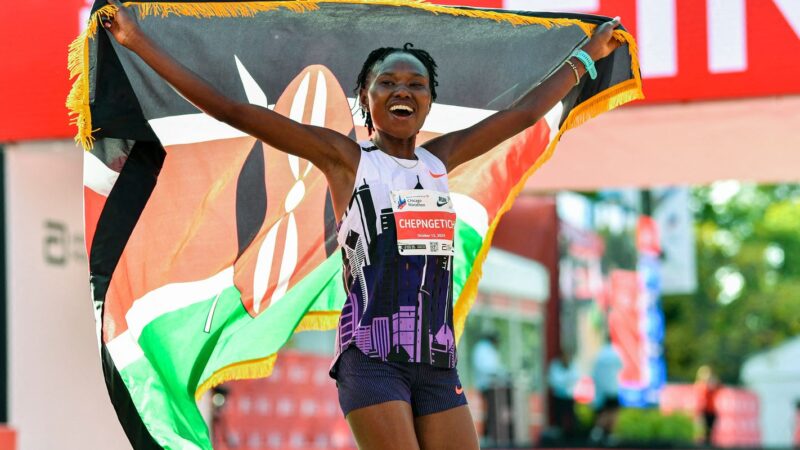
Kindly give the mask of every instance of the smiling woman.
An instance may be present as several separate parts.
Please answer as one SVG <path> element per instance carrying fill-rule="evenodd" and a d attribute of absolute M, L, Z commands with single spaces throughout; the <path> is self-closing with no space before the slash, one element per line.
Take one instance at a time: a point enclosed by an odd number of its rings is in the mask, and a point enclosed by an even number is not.
<path fill-rule="evenodd" d="M 573 45 L 544 80 L 521 94 L 514 102 L 467 128 L 437 136 L 420 146 L 417 139 L 437 97 L 437 64 L 429 53 L 408 43 L 401 47 L 384 47 L 371 51 L 358 76 L 356 91 L 370 139 L 358 143 L 342 132 L 302 122 L 303 112 L 288 118 L 278 112 L 286 103 L 279 99 L 276 108 L 230 98 L 173 57 L 143 30 L 128 9 L 114 0 L 115 13 L 102 16 L 103 25 L 117 42 L 135 54 L 185 98 L 209 116 L 254 137 L 261 143 L 291 155 L 289 162 L 296 186 L 306 186 L 301 178 L 316 168 L 327 178 L 333 214 L 341 220 L 334 235 L 342 250 L 342 277 L 346 296 L 339 320 L 335 356 L 329 373 L 336 379 L 341 406 L 360 448 L 403 449 L 478 449 L 478 441 L 456 368 L 456 327 L 454 323 L 454 277 L 459 276 L 454 263 L 456 234 L 464 241 L 483 238 L 476 231 L 459 228 L 460 221 L 474 219 L 467 214 L 457 221 L 455 212 L 459 202 L 463 211 L 477 211 L 486 223 L 486 211 L 477 201 L 450 193 L 449 176 L 455 168 L 482 155 L 530 127 L 549 113 L 553 125 L 543 124 L 530 140 L 558 136 L 562 100 L 588 73 L 595 78 L 594 62 L 607 56 L 621 44 L 614 36 L 618 18 L 598 25 L 590 39 L 577 49 Z M 271 168 L 259 153 L 240 163 L 245 169 L 261 173 Z M 327 86 L 320 78 L 302 78 L 297 84 Z M 261 239 L 274 241 L 280 221 Z M 298 205 L 287 200 L 279 207 L 291 213 Z M 290 214 L 287 221 L 295 226 L 292 239 L 297 239 L 295 218 Z M 215 308 L 230 304 L 216 296 Z M 213 327 L 210 313 L 205 329 L 208 334 Z M 492 217 L 505 205 L 501 202 L 491 211 Z M 286 289 L 287 279 L 271 290 Z M 611 100 L 596 109 L 611 107 Z M 485 223 L 474 229 L 487 229 Z"/>
<path fill-rule="evenodd" d="M 356 90 L 367 129 L 370 134 L 374 132 L 373 114 L 369 106 L 375 104 L 380 98 L 389 95 L 399 87 L 404 87 L 408 98 L 395 100 L 390 104 L 385 104 L 391 114 L 405 118 L 416 114 L 422 121 L 418 124 L 420 129 L 430 109 L 432 102 L 436 100 L 436 63 L 427 51 L 413 48 L 413 44 L 407 43 L 401 48 L 379 48 L 369 54 L 358 76 Z"/>

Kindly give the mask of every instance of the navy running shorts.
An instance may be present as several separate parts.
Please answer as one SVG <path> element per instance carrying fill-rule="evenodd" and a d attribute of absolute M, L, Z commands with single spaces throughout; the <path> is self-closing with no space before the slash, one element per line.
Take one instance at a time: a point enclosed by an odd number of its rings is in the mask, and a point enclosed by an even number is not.
<path fill-rule="evenodd" d="M 441 368 L 422 363 L 404 363 L 384 361 L 366 356 L 356 346 L 350 346 L 340 355 L 336 365 L 335 375 L 340 405 L 345 417 L 353 410 L 395 400 L 405 401 L 411 405 L 414 418 L 435 413 L 468 404 L 456 369 Z"/>

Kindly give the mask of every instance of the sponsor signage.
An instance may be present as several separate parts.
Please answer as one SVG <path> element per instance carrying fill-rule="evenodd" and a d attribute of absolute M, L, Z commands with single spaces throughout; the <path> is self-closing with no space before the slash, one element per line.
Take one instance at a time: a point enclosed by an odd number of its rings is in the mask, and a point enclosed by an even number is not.
<path fill-rule="evenodd" d="M 622 17 L 623 25 L 637 37 L 646 102 L 680 101 L 790 94 L 800 94 L 800 60 L 793 55 L 800 54 L 800 3 L 796 0 L 547 0 L 434 0 L 438 4 L 539 11 L 554 10 Z M 0 114 L 0 141 L 72 137 L 76 131 L 69 124 L 64 102 L 70 86 L 66 66 L 67 46 L 77 35 L 88 16 L 91 2 L 87 0 L 65 0 L 48 4 L 46 15 L 37 2 L 9 2 L 0 18 L 0 26 L 6 40 L 14 44 L 0 48 L 0 58 L 7 62 L 0 74 L 3 102 Z M 46 33 L 35 32 L 30 25 L 35 23 L 38 30 L 47 29 Z"/>
<path fill-rule="evenodd" d="M 646 102 L 696 100 L 800 93 L 800 60 L 793 56 L 800 53 L 800 2 L 792 0 L 503 0 L 435 0 L 434 3 L 535 11 L 554 10 L 603 15 L 608 17 L 621 16 L 623 25 L 637 38 Z"/>
<path fill-rule="evenodd" d="M 98 358 L 98 346 L 95 316 L 100 311 L 93 308 L 87 277 L 87 258 L 84 250 L 81 176 L 84 154 L 67 142 L 37 142 L 5 146 L 3 151 L 5 192 L 4 203 L 6 218 L 5 229 L 8 318 L 7 334 L 9 343 L 8 364 L 8 421 L 16 430 L 17 448 L 73 450 L 92 448 L 103 449 L 130 448 L 109 400 Z M 0 449 L 12 449 L 6 441 L 12 433 L 0 425 Z"/>
<path fill-rule="evenodd" d="M 3 62 L 0 77 L 0 142 L 5 142 L 38 139 L 67 138 L 74 136 L 76 129 L 70 125 L 65 103 L 71 84 L 67 67 L 68 46 L 80 32 L 82 9 L 89 3 L 85 0 L 62 0 L 48 3 L 15 0 L 3 2 L 3 9 L 0 15 L 0 28 L 4 45 L 0 46 L 0 58 Z"/>

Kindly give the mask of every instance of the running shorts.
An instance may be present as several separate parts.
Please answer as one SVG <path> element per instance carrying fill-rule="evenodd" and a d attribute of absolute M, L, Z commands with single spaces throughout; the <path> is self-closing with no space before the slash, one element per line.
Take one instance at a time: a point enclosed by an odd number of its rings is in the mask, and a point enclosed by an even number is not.
<path fill-rule="evenodd" d="M 436 413 L 467 404 L 466 398 L 456 368 L 441 368 L 422 363 L 404 363 L 384 361 L 366 356 L 356 346 L 350 346 L 340 355 L 336 365 L 335 375 L 340 405 L 345 417 L 353 410 L 395 400 L 405 401 L 410 404 L 414 417 Z"/>

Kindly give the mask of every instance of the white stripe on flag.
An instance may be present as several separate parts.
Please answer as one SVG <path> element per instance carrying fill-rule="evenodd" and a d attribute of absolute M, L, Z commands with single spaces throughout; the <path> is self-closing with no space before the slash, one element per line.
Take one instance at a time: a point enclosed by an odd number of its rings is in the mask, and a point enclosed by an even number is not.
<path fill-rule="evenodd" d="M 84 152 L 83 171 L 83 175 L 84 185 L 102 196 L 107 197 L 119 177 L 119 173 L 114 171 L 106 166 L 103 162 L 90 152 Z"/>
<path fill-rule="evenodd" d="M 549 142 L 552 142 L 555 138 L 559 131 L 559 125 L 563 112 L 563 102 L 558 102 L 544 117 L 544 119 L 548 125 L 550 129 Z"/>
<path fill-rule="evenodd" d="M 143 352 L 138 343 L 129 331 L 125 331 L 108 342 L 106 346 L 113 361 L 118 371 L 122 371 L 129 365 L 133 363 L 143 356 Z"/>
<path fill-rule="evenodd" d="M 430 112 L 421 130 L 442 134 L 464 129 L 473 125 L 495 113 L 497 111 L 483 109 L 441 104 L 433 104 Z"/>
<path fill-rule="evenodd" d="M 229 139 L 247 136 L 247 134 L 202 113 L 165 117 L 151 120 L 148 122 L 163 146 L 197 143 L 222 139 Z M 469 127 L 497 111 L 451 105 L 434 104 L 425 122 L 422 130 L 430 132 L 442 134 L 463 129 Z M 360 109 L 356 109 L 354 116 L 359 114 Z M 352 105 L 356 99 L 348 99 Z M 271 110 L 275 105 L 269 105 Z"/>
<path fill-rule="evenodd" d="M 457 218 L 465 223 L 477 232 L 482 238 L 485 237 L 489 227 L 489 221 L 488 214 L 484 206 L 476 200 L 464 194 L 452 192 L 450 194 L 456 214 Z"/>
<path fill-rule="evenodd" d="M 135 301 L 126 314 L 126 318 L 132 337 L 138 340 L 144 327 L 162 315 L 191 305 L 200 302 L 212 299 L 223 290 L 233 286 L 234 267 L 230 267 L 207 279 L 190 282 L 168 284 L 149 292 L 139 299 Z M 204 321 L 197 324 L 198 331 L 202 331 L 204 327 Z"/>
<path fill-rule="evenodd" d="M 151 127 L 163 146 L 186 144 L 243 137 L 247 136 L 247 134 L 213 118 L 203 113 L 197 113 L 165 117 L 148 121 Z"/>

